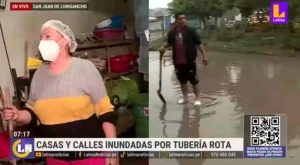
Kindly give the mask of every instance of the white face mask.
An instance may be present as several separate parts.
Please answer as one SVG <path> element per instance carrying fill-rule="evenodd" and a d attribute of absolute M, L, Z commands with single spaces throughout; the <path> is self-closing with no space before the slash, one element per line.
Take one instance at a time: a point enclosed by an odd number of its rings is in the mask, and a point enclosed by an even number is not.
<path fill-rule="evenodd" d="M 60 51 L 60 47 L 59 47 L 58 43 L 57 43 L 53 40 L 41 40 L 38 47 L 41 54 L 44 60 L 53 62 L 54 61 L 56 60 L 58 56 Z"/>

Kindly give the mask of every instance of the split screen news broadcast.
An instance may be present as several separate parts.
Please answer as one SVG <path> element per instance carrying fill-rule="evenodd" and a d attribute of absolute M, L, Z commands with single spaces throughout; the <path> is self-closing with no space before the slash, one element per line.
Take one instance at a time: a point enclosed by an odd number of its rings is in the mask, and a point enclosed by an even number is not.
<path fill-rule="evenodd" d="M 298 165 L 300 161 L 300 123 L 298 119 L 300 104 L 300 77 L 299 73 L 300 59 L 300 0 L 294 0 L 142 0 L 16 0 L 0 0 L 0 165 L 220 165 L 263 165 L 267 164 L 282 165 Z"/>

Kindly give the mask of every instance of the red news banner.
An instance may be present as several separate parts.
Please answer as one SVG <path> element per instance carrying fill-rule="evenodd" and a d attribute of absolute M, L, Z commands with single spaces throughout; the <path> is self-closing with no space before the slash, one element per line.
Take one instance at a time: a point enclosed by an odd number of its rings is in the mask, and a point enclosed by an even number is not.
<path fill-rule="evenodd" d="M 32 10 L 32 8 L 33 4 L 30 2 L 11 2 L 10 5 L 10 10 L 20 10 L 24 11 L 28 10 Z"/>
<path fill-rule="evenodd" d="M 13 11 L 21 11 L 40 10 L 88 10 L 88 3 L 84 3 L 76 2 L 72 3 L 64 2 L 55 3 L 47 2 L 10 2 L 10 10 Z"/>

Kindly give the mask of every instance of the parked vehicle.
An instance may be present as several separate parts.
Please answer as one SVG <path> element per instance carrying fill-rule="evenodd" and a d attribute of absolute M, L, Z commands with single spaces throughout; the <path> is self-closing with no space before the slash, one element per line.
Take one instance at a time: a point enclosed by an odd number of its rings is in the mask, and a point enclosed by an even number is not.
<path fill-rule="evenodd" d="M 236 27 L 235 22 L 236 21 L 228 21 L 225 23 L 225 27 L 229 29 L 232 29 Z"/>
<path fill-rule="evenodd" d="M 270 17 L 267 15 L 257 17 L 257 15 L 253 15 L 249 17 L 247 23 L 247 31 L 254 31 L 258 29 L 260 24 L 264 25 L 269 24 L 270 24 Z M 262 19 L 261 21 L 260 23 L 260 19 Z"/>

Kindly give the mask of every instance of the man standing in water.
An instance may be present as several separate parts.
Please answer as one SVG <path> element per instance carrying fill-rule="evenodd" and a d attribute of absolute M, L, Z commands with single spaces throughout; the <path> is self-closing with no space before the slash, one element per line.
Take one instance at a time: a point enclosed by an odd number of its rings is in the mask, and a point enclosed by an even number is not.
<path fill-rule="evenodd" d="M 196 106 L 201 106 L 200 97 L 198 86 L 197 69 L 196 63 L 197 51 L 197 47 L 203 56 L 203 60 L 202 61 L 204 65 L 208 65 L 208 60 L 199 36 L 195 30 L 187 25 L 186 15 L 183 13 L 179 13 L 175 14 L 176 24 L 175 28 L 172 29 L 168 34 L 167 43 L 161 46 L 159 50 L 162 56 L 168 48 L 172 46 L 173 54 L 173 61 L 177 77 L 180 83 L 182 92 L 184 97 L 178 101 L 178 104 L 186 104 L 188 101 L 188 88 L 187 83 L 188 81 L 192 84 L 194 93 L 196 97 L 194 104 Z"/>

